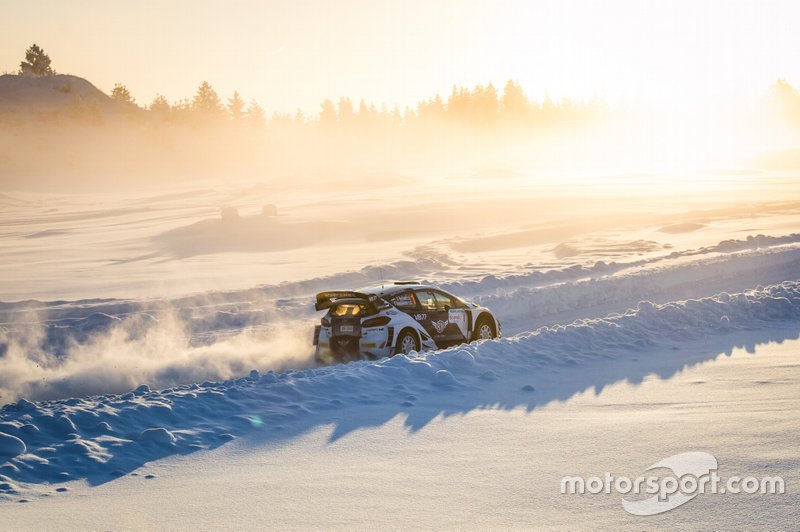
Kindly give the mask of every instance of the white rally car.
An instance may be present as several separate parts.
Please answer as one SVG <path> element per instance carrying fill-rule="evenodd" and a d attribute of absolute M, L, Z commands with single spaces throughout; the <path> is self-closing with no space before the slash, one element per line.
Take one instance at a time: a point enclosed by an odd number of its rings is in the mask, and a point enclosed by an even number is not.
<path fill-rule="evenodd" d="M 376 359 L 414 351 L 441 348 L 476 340 L 498 338 L 501 333 L 500 324 L 490 310 L 468 302 L 435 287 L 414 282 L 397 282 L 389 285 L 368 288 L 356 291 L 334 291 L 318 293 L 316 297 L 316 310 L 328 310 L 315 328 L 314 339 L 317 360 L 326 363 L 363 358 Z"/>

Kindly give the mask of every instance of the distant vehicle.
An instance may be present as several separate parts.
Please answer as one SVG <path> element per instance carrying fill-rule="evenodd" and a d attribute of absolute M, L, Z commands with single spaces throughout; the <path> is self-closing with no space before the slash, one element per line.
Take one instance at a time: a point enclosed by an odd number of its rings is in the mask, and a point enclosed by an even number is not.
<path fill-rule="evenodd" d="M 332 291 L 319 293 L 316 297 L 316 310 L 328 310 L 315 329 L 313 342 L 316 347 L 316 359 L 321 362 L 337 362 L 361 358 L 376 359 L 414 351 L 441 348 L 482 339 L 494 339 L 501 335 L 500 324 L 489 309 L 464 301 L 458 297 L 433 286 L 411 282 L 396 282 L 391 284 L 354 291 Z"/>

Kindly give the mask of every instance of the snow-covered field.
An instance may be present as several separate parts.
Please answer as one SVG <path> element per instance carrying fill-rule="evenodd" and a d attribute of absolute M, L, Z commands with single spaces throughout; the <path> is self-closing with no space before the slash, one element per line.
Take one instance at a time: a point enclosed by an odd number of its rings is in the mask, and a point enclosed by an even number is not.
<path fill-rule="evenodd" d="M 441 527 L 586 528 L 599 526 L 709 528 L 792 528 L 798 521 L 800 366 L 800 180 L 790 174 L 721 171 L 681 177 L 638 175 L 610 179 L 598 194 L 578 178 L 556 188 L 526 176 L 484 174 L 443 179 L 385 175 L 332 182 L 316 177 L 260 183 L 210 183 L 152 194 L 117 196 L 4 194 L 0 214 L 0 343 L 0 528 L 37 529 L 66 514 L 58 528 L 200 528 Z M 506 338 L 417 356 L 315 368 L 310 347 L 314 292 L 409 278 L 426 280 L 494 309 Z M 784 495 L 702 494 L 688 504 L 655 517 L 630 516 L 614 494 L 562 495 L 559 482 L 564 475 L 638 474 L 665 457 L 687 451 L 707 451 L 718 459 L 720 475 L 779 475 L 787 482 Z"/>

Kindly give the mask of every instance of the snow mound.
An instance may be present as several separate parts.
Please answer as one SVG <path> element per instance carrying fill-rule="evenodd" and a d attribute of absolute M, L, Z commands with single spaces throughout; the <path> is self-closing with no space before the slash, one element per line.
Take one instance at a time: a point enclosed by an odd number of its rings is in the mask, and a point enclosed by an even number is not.
<path fill-rule="evenodd" d="M 25 443 L 20 439 L 14 436 L 1 432 L 0 433 L 0 459 L 8 459 L 16 456 L 25 453 L 27 449 Z"/>
<path fill-rule="evenodd" d="M 734 331 L 749 331 L 800 322 L 800 281 L 785 282 L 748 291 L 658 305 L 645 301 L 629 312 L 555 326 L 496 341 L 485 341 L 433 353 L 280 373 L 252 374 L 228 381 L 184 385 L 155 392 L 144 386 L 125 394 L 35 403 L 24 400 L 0 408 L 0 475 L 16 486 L 84 479 L 96 485 L 135 470 L 147 462 L 171 454 L 213 448 L 240 436 L 259 434 L 274 438 L 287 438 L 316 424 L 336 424 L 333 440 L 371 420 L 351 419 L 340 411 L 354 405 L 374 405 L 383 420 L 405 411 L 413 428 L 420 428 L 440 412 L 444 414 L 478 408 L 510 408 L 561 399 L 580 390 L 542 390 L 541 383 L 533 386 L 530 379 L 547 368 L 572 367 L 595 361 L 641 354 L 644 347 L 673 347 L 688 339 L 730 335 Z M 475 399 L 488 384 L 520 377 L 525 380 L 511 387 L 498 387 L 515 397 L 493 396 Z"/>
<path fill-rule="evenodd" d="M 152 442 L 163 445 L 173 445 L 176 441 L 175 436 L 169 431 L 162 427 L 148 428 L 142 432 L 139 438 L 139 441 L 144 442 Z"/>

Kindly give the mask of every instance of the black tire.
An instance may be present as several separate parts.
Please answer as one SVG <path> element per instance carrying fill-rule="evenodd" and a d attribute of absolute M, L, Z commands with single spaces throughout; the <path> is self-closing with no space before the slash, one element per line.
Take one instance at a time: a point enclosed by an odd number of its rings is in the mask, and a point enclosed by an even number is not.
<path fill-rule="evenodd" d="M 473 341 L 496 338 L 497 334 L 495 328 L 494 321 L 486 315 L 481 315 L 477 321 L 474 333 Z"/>
<path fill-rule="evenodd" d="M 395 351 L 396 354 L 407 354 L 413 351 L 419 352 L 420 348 L 420 342 L 416 333 L 410 329 L 404 329 L 398 336 Z"/>

